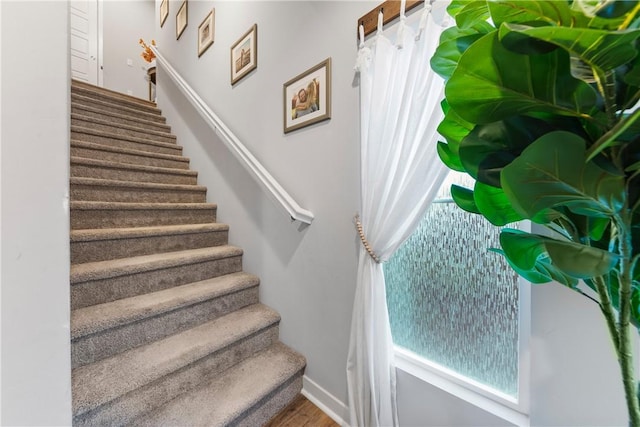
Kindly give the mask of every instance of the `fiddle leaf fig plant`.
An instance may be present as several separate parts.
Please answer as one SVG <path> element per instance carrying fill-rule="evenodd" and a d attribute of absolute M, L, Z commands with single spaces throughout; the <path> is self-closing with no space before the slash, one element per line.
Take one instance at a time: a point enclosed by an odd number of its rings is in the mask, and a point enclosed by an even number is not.
<path fill-rule="evenodd" d="M 516 272 L 534 284 L 555 281 L 582 293 L 578 288 L 582 282 L 594 291 L 619 361 L 631 426 L 640 427 L 640 409 L 631 340 L 640 323 L 640 138 L 640 2 L 634 1 L 590 0 L 542 1 L 522 0 L 452 1 L 447 10 L 457 23 L 443 32 L 430 67 L 445 79 L 444 117 L 438 129 L 445 140 L 438 144 L 438 156 L 452 170 L 468 173 L 475 181 L 474 188 L 452 187 L 452 198 L 461 209 L 481 215 L 498 227 L 526 219 L 548 229 L 544 234 L 534 234 L 506 228 L 501 233 L 501 247 L 493 250 L 503 255 Z"/>

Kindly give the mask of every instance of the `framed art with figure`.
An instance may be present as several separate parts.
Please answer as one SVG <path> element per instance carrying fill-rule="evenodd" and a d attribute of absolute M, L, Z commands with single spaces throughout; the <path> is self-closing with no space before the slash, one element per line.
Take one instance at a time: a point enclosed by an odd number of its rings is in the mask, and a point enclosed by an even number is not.
<path fill-rule="evenodd" d="M 331 115 L 331 57 L 307 70 L 285 83 L 283 88 L 284 98 L 284 134 L 299 129 L 315 123 L 330 119 Z"/>
<path fill-rule="evenodd" d="M 231 48 L 231 84 L 233 85 L 257 67 L 257 24 L 254 24 Z"/>

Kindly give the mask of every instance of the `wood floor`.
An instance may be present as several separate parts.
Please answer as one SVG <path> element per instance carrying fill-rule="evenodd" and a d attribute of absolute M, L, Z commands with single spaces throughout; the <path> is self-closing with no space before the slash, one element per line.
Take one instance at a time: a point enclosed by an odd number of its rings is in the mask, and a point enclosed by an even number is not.
<path fill-rule="evenodd" d="M 301 394 L 295 400 L 271 420 L 265 427 L 339 427 L 339 425 Z"/>

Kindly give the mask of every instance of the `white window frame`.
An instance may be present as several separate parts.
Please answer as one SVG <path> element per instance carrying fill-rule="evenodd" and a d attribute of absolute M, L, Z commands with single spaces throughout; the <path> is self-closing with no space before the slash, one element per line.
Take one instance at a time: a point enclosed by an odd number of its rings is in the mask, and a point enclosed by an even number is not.
<path fill-rule="evenodd" d="M 530 386 L 530 346 L 531 324 L 531 284 L 519 276 L 518 281 L 519 291 L 518 306 L 518 393 L 517 398 L 490 387 L 425 358 L 409 350 L 399 346 L 394 346 L 396 368 L 502 419 L 518 426 L 530 427 L 530 398 L 529 394 Z M 522 231 L 531 232 L 531 225 L 529 221 L 520 222 Z"/>

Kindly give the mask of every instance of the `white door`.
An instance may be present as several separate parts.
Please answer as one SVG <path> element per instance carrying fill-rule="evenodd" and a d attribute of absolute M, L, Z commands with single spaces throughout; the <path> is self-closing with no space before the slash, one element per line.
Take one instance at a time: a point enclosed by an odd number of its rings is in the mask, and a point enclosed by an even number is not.
<path fill-rule="evenodd" d="M 72 78 L 90 83 L 95 85 L 99 85 L 98 30 L 98 0 L 74 0 L 69 2 L 70 8 L 70 54 Z"/>

